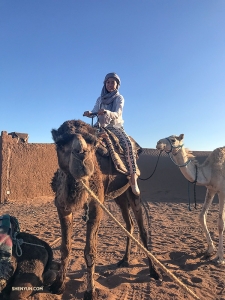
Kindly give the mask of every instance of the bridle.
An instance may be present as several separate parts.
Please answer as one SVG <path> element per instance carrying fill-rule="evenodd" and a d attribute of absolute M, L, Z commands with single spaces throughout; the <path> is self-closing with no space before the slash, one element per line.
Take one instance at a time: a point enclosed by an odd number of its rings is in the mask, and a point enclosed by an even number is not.
<path fill-rule="evenodd" d="M 184 167 L 188 165 L 191 161 L 190 159 L 186 162 L 185 163 L 180 165 L 176 164 L 176 163 L 173 159 L 171 155 L 171 154 L 175 156 L 177 155 L 180 150 L 181 150 L 184 145 L 184 144 L 176 146 L 174 146 L 171 142 L 169 138 L 166 138 L 167 141 L 169 141 L 171 147 L 172 148 L 168 151 L 165 150 L 165 151 L 169 156 L 171 160 L 176 166 L 180 167 Z M 174 153 L 173 154 L 173 149 L 174 149 L 178 150 Z"/>

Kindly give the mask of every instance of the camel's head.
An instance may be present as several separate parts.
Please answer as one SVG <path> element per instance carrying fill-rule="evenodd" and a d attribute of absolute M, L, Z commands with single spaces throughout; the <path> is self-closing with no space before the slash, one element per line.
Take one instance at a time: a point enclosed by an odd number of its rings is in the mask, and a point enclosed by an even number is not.
<path fill-rule="evenodd" d="M 78 180 L 87 176 L 91 176 L 94 171 L 94 158 L 97 141 L 95 131 L 92 127 L 85 123 L 81 121 L 76 121 L 75 120 L 66 122 L 57 130 L 52 130 L 53 141 L 55 141 L 58 159 L 59 166 L 64 172 L 68 174 L 70 173 L 74 178 Z"/>
<path fill-rule="evenodd" d="M 173 148 L 177 148 L 181 146 L 182 146 L 182 142 L 184 137 L 184 134 L 180 134 L 179 136 L 172 135 L 167 138 L 160 139 L 157 143 L 156 147 L 158 150 L 168 152 L 168 153 L 172 151 Z"/>

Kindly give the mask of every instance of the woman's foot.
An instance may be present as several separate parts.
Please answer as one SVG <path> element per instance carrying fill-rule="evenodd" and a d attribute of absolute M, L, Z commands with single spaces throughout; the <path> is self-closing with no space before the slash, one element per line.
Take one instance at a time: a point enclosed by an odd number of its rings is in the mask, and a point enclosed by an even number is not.
<path fill-rule="evenodd" d="M 137 183 L 137 179 L 138 177 L 136 173 L 132 173 L 134 174 L 131 174 L 130 183 L 131 188 L 133 193 L 138 196 L 140 195 L 140 191 Z"/>

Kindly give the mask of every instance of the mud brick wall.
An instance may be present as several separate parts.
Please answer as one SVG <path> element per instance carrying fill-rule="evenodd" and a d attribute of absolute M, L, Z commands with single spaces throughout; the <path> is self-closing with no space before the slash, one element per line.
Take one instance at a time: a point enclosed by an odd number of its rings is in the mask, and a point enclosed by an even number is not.
<path fill-rule="evenodd" d="M 18 143 L 17 139 L 13 138 L 4 131 L 0 137 L 0 204 L 7 200 L 20 200 L 44 196 L 53 196 L 50 183 L 54 173 L 58 167 L 57 157 L 54 144 L 46 144 Z M 149 180 L 143 181 L 139 180 L 139 185 L 142 192 L 142 199 L 145 201 L 158 201 L 159 196 L 162 201 L 180 201 L 188 204 L 189 197 L 188 194 L 188 182 L 181 173 L 179 169 L 169 158 L 167 154 L 163 153 L 160 158 L 155 174 Z M 149 149 L 145 148 L 138 161 L 138 165 L 141 171 L 141 178 L 145 178 L 151 175 L 157 161 L 158 151 L 154 149 Z M 204 200 L 206 188 L 202 186 L 196 186 L 196 193 L 197 203 L 202 203 Z M 201 164 L 211 152 L 204 152 L 192 151 Z M 193 192 L 193 185 L 190 184 L 190 198 L 193 206 L 194 195 Z M 218 197 L 216 196 L 216 200 L 218 203 Z M 150 193 L 151 197 L 147 197 Z"/>
<path fill-rule="evenodd" d="M 163 152 L 160 158 L 155 172 L 151 178 L 147 180 L 143 181 L 139 180 L 138 182 L 141 190 L 141 196 L 143 201 L 158 201 L 167 202 L 186 203 L 188 208 L 189 198 L 190 200 L 192 209 L 194 209 L 194 185 L 189 182 L 189 190 L 188 187 L 188 181 L 183 175 L 180 170 L 171 160 L 167 154 Z M 149 149 L 145 148 L 137 163 L 141 171 L 141 175 L 140 178 L 146 178 L 150 176 L 155 168 L 159 153 L 160 152 L 154 149 Z M 199 209 L 204 201 L 206 192 L 206 187 L 196 185 L 196 193 L 197 209 Z M 212 151 L 193 151 L 193 154 L 198 162 L 202 164 L 211 152 Z M 214 201 L 218 203 L 218 197 L 216 194 Z"/>
<path fill-rule="evenodd" d="M 1 176 L 0 183 L 0 202 L 3 203 L 7 200 L 26 199 L 42 196 L 53 196 L 50 184 L 52 177 L 58 166 L 57 157 L 54 144 L 19 143 L 18 143 L 17 139 L 12 138 L 12 136 L 8 135 L 6 131 L 3 131 L 0 139 L 0 172 Z"/>

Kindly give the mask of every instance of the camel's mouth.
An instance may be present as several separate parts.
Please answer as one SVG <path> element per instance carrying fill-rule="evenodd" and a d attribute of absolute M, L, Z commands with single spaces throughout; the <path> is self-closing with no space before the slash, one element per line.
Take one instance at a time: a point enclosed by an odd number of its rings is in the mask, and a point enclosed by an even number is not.
<path fill-rule="evenodd" d="M 164 151 L 166 146 L 162 141 L 158 141 L 156 147 L 156 149 L 162 151 L 163 149 Z"/>

